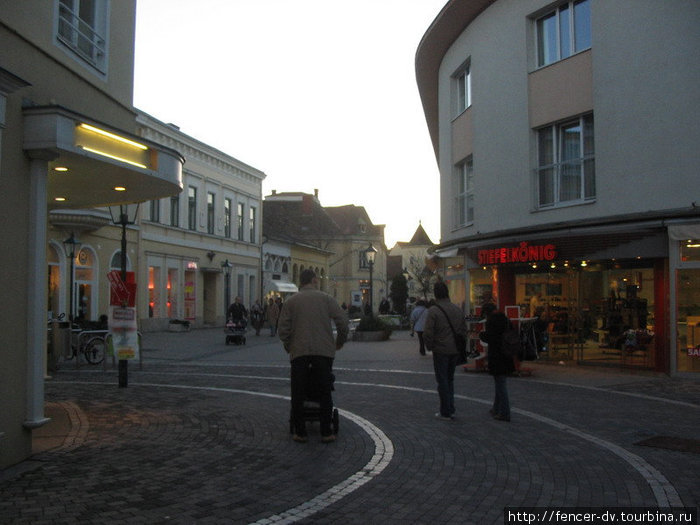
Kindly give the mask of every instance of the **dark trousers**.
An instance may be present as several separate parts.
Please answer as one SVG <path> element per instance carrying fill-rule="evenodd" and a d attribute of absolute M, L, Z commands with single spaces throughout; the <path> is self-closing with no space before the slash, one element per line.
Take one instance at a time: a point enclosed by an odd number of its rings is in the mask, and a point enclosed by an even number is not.
<path fill-rule="evenodd" d="M 445 417 L 449 417 L 453 416 L 455 412 L 454 401 L 454 374 L 458 359 L 458 354 L 443 354 L 433 352 L 433 358 L 434 368 L 440 402 L 440 414 Z"/>
<path fill-rule="evenodd" d="M 318 401 L 320 406 L 320 427 L 322 436 L 332 435 L 332 410 L 333 406 L 332 395 L 332 358 L 323 356 L 302 356 L 291 360 L 291 387 L 292 423 L 295 433 L 300 436 L 306 436 L 306 426 L 304 418 L 304 402 L 310 394 L 314 401 Z"/>
<path fill-rule="evenodd" d="M 419 351 L 421 355 L 425 355 L 426 353 L 424 341 L 423 332 L 421 331 L 416 331 L 417 337 L 418 335 L 419 345 Z"/>

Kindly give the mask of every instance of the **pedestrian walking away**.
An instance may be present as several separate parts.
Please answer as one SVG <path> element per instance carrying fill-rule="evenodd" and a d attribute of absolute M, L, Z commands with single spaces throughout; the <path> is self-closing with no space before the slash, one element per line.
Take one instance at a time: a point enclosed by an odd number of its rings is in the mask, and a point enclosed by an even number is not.
<path fill-rule="evenodd" d="M 266 319 L 269 325 L 270 331 L 270 336 L 272 337 L 276 335 L 277 328 L 280 311 L 280 308 L 278 303 L 274 298 L 270 298 L 266 310 Z"/>
<path fill-rule="evenodd" d="M 318 279 L 313 270 L 307 269 L 301 272 L 299 292 L 288 299 L 281 310 L 278 325 L 278 334 L 291 361 L 291 423 L 294 441 L 303 442 L 308 441 L 304 410 L 304 403 L 309 382 L 313 381 L 319 398 L 321 439 L 325 443 L 335 441 L 336 437 L 332 429 L 332 413 L 333 409 L 332 390 L 332 364 L 336 351 L 341 349 L 347 339 L 348 331 L 348 323 L 346 314 L 332 296 L 318 289 Z M 337 336 L 333 336 L 332 324 L 335 324 Z"/>
<path fill-rule="evenodd" d="M 455 414 L 454 397 L 454 375 L 459 355 L 455 338 L 455 332 L 466 337 L 466 330 L 461 309 L 457 306 L 450 302 L 447 285 L 443 282 L 437 282 L 434 286 L 435 304 L 430 307 L 427 312 L 424 330 L 424 337 L 426 349 L 433 352 L 433 363 L 440 403 L 440 411 L 434 415 L 439 419 L 448 420 L 454 419 Z"/>
<path fill-rule="evenodd" d="M 510 322 L 504 313 L 497 310 L 487 314 L 484 332 L 480 332 L 480 339 L 488 345 L 487 354 L 487 367 L 489 372 L 494 378 L 495 392 L 494 403 L 490 412 L 494 419 L 504 421 L 510 421 L 510 407 L 506 381 L 507 376 L 513 373 L 515 369 L 513 357 L 504 353 L 503 340 L 503 334 L 510 326 Z"/>
<path fill-rule="evenodd" d="M 423 300 L 418 300 L 410 316 L 411 328 L 411 335 L 416 332 L 419 342 L 419 351 L 420 355 L 426 355 L 426 352 L 424 340 L 424 333 L 425 322 L 427 315 L 427 303 Z"/>

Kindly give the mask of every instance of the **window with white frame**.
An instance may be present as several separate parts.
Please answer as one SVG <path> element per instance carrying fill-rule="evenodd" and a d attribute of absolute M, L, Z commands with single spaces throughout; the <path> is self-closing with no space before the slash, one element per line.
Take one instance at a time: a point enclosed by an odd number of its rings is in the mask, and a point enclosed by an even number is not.
<path fill-rule="evenodd" d="M 470 107 L 472 102 L 471 91 L 471 66 L 467 64 L 467 66 L 458 71 L 454 78 L 456 93 L 456 115 L 460 114 Z"/>
<path fill-rule="evenodd" d="M 256 239 L 255 233 L 256 227 L 256 208 L 250 205 L 249 210 L 249 242 L 254 243 Z"/>
<path fill-rule="evenodd" d="M 215 195 L 211 192 L 207 192 L 207 234 L 215 234 Z"/>
<path fill-rule="evenodd" d="M 564 204 L 574 204 L 595 199 L 596 193 L 595 185 L 594 140 L 594 121 L 592 113 L 575 119 L 537 129 L 538 165 L 537 170 L 538 208 L 544 208 Z"/>
<path fill-rule="evenodd" d="M 150 221 L 155 222 L 157 222 L 156 223 L 160 221 L 160 201 L 158 200 L 154 200 L 150 202 Z"/>
<path fill-rule="evenodd" d="M 227 239 L 231 237 L 231 229 L 232 219 L 231 215 L 232 211 L 232 199 L 228 198 L 224 198 L 224 235 Z"/>
<path fill-rule="evenodd" d="M 174 227 L 179 227 L 179 220 L 180 214 L 179 207 L 180 199 L 179 195 L 175 195 L 170 198 L 170 225 Z"/>
<path fill-rule="evenodd" d="M 101 72 L 106 74 L 107 43 L 106 39 L 107 31 L 107 19 L 109 8 L 109 0 L 58 0 L 58 13 L 56 39 L 78 56 Z"/>
<path fill-rule="evenodd" d="M 472 223 L 474 219 L 474 181 L 473 158 L 470 154 L 468 157 L 454 166 L 454 222 L 456 227 L 468 225 Z"/>
<path fill-rule="evenodd" d="M 237 238 L 240 242 L 244 240 L 244 204 L 239 202 L 237 205 Z"/>
<path fill-rule="evenodd" d="M 591 29 L 590 0 L 577 0 L 563 3 L 554 10 L 536 19 L 537 57 L 537 66 L 541 67 L 565 58 L 591 47 Z"/>
<path fill-rule="evenodd" d="M 197 188 L 190 186 L 188 188 L 188 229 L 196 232 L 197 226 Z"/>

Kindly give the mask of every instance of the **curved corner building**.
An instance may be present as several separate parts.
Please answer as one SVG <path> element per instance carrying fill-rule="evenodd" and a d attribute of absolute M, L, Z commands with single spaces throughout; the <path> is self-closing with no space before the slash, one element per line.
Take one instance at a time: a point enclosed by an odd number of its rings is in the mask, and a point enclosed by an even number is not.
<path fill-rule="evenodd" d="M 462 302 L 467 313 L 474 313 L 489 296 L 515 316 L 527 319 L 539 312 L 547 329 L 543 358 L 655 370 L 678 375 L 700 373 L 700 62 L 700 3 L 683 0 L 582 0 L 553 2 L 546 0 L 454 0 L 447 3 L 425 34 L 416 53 L 417 83 L 440 171 L 441 203 L 441 243 L 438 248 L 454 302 Z"/>

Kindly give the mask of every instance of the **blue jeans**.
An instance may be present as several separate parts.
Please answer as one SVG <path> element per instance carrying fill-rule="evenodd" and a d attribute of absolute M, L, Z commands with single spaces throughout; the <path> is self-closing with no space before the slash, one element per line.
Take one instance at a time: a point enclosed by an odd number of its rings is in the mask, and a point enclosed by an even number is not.
<path fill-rule="evenodd" d="M 445 417 L 450 417 L 455 413 L 454 400 L 454 375 L 458 360 L 458 354 L 443 354 L 433 352 L 433 361 L 435 374 L 440 402 L 440 414 Z"/>
<path fill-rule="evenodd" d="M 510 409 L 509 400 L 506 382 L 507 375 L 494 375 L 495 389 L 495 398 L 493 408 L 494 415 L 499 415 L 506 418 L 510 418 Z"/>
<path fill-rule="evenodd" d="M 333 385 L 332 372 L 333 358 L 322 356 L 302 356 L 291 360 L 291 416 L 294 433 L 300 436 L 306 436 L 306 424 L 304 414 L 304 400 L 310 399 L 319 403 L 319 414 L 321 435 L 326 436 L 332 434 L 332 413 L 333 409 L 332 390 Z"/>

